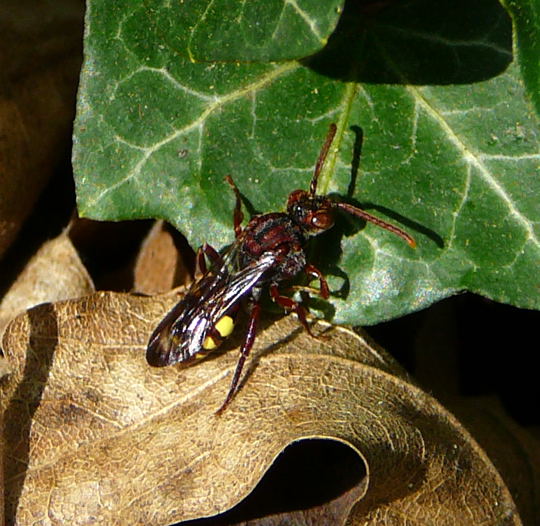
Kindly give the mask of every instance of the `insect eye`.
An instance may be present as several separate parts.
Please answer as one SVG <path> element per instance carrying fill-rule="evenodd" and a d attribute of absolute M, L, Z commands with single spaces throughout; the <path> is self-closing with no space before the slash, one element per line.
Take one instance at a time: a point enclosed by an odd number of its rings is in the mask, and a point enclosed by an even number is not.
<path fill-rule="evenodd" d="M 311 215 L 310 222 L 311 226 L 319 230 L 326 230 L 332 227 L 334 223 L 333 215 L 327 210 L 324 210 L 315 212 Z"/>

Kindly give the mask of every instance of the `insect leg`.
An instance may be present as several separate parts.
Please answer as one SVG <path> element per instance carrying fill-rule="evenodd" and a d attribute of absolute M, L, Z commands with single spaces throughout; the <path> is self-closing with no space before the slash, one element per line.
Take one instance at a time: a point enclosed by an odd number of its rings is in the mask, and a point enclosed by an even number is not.
<path fill-rule="evenodd" d="M 293 299 L 286 296 L 280 295 L 278 288 L 276 284 L 272 284 L 269 289 L 272 300 L 285 309 L 289 311 L 294 311 L 297 315 L 299 320 L 303 326 L 310 336 L 317 338 L 312 332 L 307 321 L 306 315 L 306 311 L 304 307 Z"/>
<path fill-rule="evenodd" d="M 236 201 L 234 210 L 233 215 L 233 220 L 235 235 L 236 238 L 238 238 L 242 232 L 241 224 L 244 218 L 243 213 L 241 209 L 241 198 L 240 193 L 238 189 L 231 176 L 228 175 L 224 178 L 234 191 L 236 197 Z"/>
<path fill-rule="evenodd" d="M 198 249 L 196 256 L 196 260 L 195 275 L 205 274 L 208 271 L 204 255 L 206 256 L 214 267 L 218 267 L 222 266 L 224 262 L 222 257 L 212 246 L 206 243 Z"/>
<path fill-rule="evenodd" d="M 222 257 L 212 246 L 207 243 L 204 243 L 203 247 L 202 245 L 202 250 L 204 253 L 206 255 L 213 265 L 217 266 L 221 266 L 224 262 Z"/>
<path fill-rule="evenodd" d="M 304 270 L 308 275 L 314 277 L 319 280 L 320 286 L 319 295 L 324 299 L 328 299 L 330 294 L 328 285 L 326 280 L 320 271 L 314 266 L 310 264 L 307 264 Z"/>
<path fill-rule="evenodd" d="M 207 268 L 206 263 L 204 256 L 203 247 L 199 247 L 196 254 L 195 263 L 195 277 L 199 277 L 207 272 Z"/>
<path fill-rule="evenodd" d="M 221 414 L 231 401 L 236 393 L 237 389 L 245 362 L 253 346 L 255 340 L 257 325 L 260 314 L 260 303 L 254 302 L 251 307 L 249 321 L 245 339 L 240 351 L 240 356 L 237 363 L 229 391 L 224 402 L 217 412 L 216 414 Z"/>

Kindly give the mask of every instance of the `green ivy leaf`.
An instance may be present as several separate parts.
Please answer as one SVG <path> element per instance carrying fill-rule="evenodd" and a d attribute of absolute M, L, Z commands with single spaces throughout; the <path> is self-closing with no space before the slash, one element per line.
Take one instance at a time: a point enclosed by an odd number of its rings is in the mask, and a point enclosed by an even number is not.
<path fill-rule="evenodd" d="M 538 58 L 540 55 L 540 39 L 538 38 L 540 31 L 540 5 L 537 1 L 517 0 L 501 0 L 501 2 L 507 9 L 512 17 L 514 25 L 514 37 L 517 60 L 520 66 L 523 79 L 528 95 L 535 106 L 537 114 L 540 112 L 540 69 L 538 66 Z"/>
<path fill-rule="evenodd" d="M 170 46 L 170 27 L 188 35 L 193 22 L 182 29 L 182 17 L 164 22 L 153 2 L 91 0 L 87 17 L 86 60 L 81 81 L 74 154 L 79 211 L 83 216 L 105 220 L 157 217 L 166 219 L 184 233 L 195 247 L 206 240 L 219 248 L 232 241 L 232 212 L 234 197 L 223 176 L 231 174 L 250 206 L 258 212 L 282 210 L 290 190 L 308 187 L 314 164 L 330 123 L 337 122 L 339 130 L 319 185 L 319 192 L 339 195 L 404 228 L 416 238 L 419 247 L 414 251 L 399 238 L 375 226 L 344 218 L 333 231 L 316 239 L 312 260 L 327 274 L 334 295 L 323 311 L 335 321 L 356 324 L 373 323 L 409 312 L 465 289 L 526 308 L 540 307 L 538 268 L 540 257 L 539 154 L 538 120 L 524 95 L 520 70 L 512 64 L 511 20 L 496 0 L 478 0 L 473 8 L 464 0 L 393 3 L 379 13 L 358 2 L 348 2 L 327 47 L 312 57 L 281 62 L 251 62 L 240 45 L 234 62 L 193 63 L 180 46 Z M 295 40 L 295 25 L 283 35 L 282 49 Z"/>
<path fill-rule="evenodd" d="M 129 24 L 133 29 L 132 35 L 138 40 L 141 22 L 148 23 L 148 12 L 151 12 L 152 24 L 161 36 L 165 45 L 176 50 L 194 62 L 227 61 L 239 60 L 248 61 L 276 61 L 306 57 L 323 48 L 337 23 L 342 9 L 343 0 L 318 1 L 308 0 L 285 1 L 281 0 L 267 0 L 263 2 L 232 2 L 228 0 L 191 0 L 187 2 L 164 2 L 160 0 L 145 0 L 146 9 L 130 16 Z"/>

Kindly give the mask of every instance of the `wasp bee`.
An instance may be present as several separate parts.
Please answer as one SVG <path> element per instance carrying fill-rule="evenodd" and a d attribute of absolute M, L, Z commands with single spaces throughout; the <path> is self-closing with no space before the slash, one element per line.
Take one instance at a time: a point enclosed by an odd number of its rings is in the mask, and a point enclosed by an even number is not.
<path fill-rule="evenodd" d="M 260 301 L 263 290 L 267 288 L 273 301 L 288 311 L 295 312 L 304 328 L 311 334 L 304 307 L 293 299 L 280 293 L 279 285 L 303 272 L 319 281 L 319 294 L 324 300 L 330 296 L 328 284 L 320 271 L 307 261 L 305 246 L 310 237 L 330 229 L 334 224 L 335 211 L 339 210 L 373 223 L 400 236 L 412 247 L 416 245 L 414 239 L 403 230 L 349 204 L 316 194 L 318 178 L 337 130 L 336 124 L 332 124 L 318 158 L 309 190 L 295 190 L 289 195 L 286 211 L 254 216 L 244 228 L 240 193 L 231 177 L 225 177 L 235 194 L 236 200 L 233 216 L 235 242 L 223 257 L 207 243 L 198 251 L 197 262 L 203 276 L 194 282 L 183 299 L 169 312 L 157 327 L 150 338 L 146 354 L 148 363 L 156 367 L 178 363 L 187 364 L 215 349 L 233 330 L 235 315 L 242 301 L 248 303 L 249 319 L 245 337 L 227 396 L 218 413 L 225 409 L 237 391 L 243 367 L 254 343 L 261 308 Z M 211 265 L 206 269 L 205 256 Z"/>

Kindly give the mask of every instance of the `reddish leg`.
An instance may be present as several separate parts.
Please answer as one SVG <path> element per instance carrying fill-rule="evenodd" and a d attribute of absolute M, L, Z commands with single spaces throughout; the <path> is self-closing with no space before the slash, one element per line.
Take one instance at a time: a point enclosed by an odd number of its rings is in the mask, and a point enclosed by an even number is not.
<path fill-rule="evenodd" d="M 285 309 L 289 311 L 293 311 L 297 314 L 298 318 L 305 329 L 312 337 L 317 338 L 312 332 L 308 324 L 306 317 L 306 311 L 304 307 L 294 300 L 286 296 L 280 295 L 278 288 L 276 284 L 272 284 L 270 287 L 270 293 L 272 300 Z"/>
<path fill-rule="evenodd" d="M 240 351 L 240 356 L 238 360 L 229 391 L 225 400 L 221 407 L 217 410 L 216 414 L 221 414 L 229 404 L 236 393 L 245 362 L 253 346 L 255 340 L 257 325 L 260 313 L 260 307 L 259 303 L 254 303 L 251 308 L 249 321 L 245 339 Z"/>
<path fill-rule="evenodd" d="M 209 244 L 205 243 L 203 246 L 198 249 L 196 256 L 196 260 L 195 275 L 205 274 L 208 271 L 205 259 L 205 254 L 213 266 L 218 267 L 223 265 L 223 259 L 219 253 Z"/>
<path fill-rule="evenodd" d="M 213 266 L 220 266 L 224 264 L 222 256 L 212 247 L 212 246 L 207 243 L 206 243 L 202 246 L 202 250 L 206 256 L 207 256 Z"/>
<path fill-rule="evenodd" d="M 197 251 L 195 262 L 195 277 L 199 277 L 207 272 L 207 268 L 205 259 L 203 249 L 202 247 L 199 247 Z"/>
<path fill-rule="evenodd" d="M 307 264 L 304 270 L 308 275 L 313 277 L 319 280 L 320 286 L 319 295 L 324 299 L 328 299 L 330 294 L 328 285 L 326 280 L 320 271 L 314 266 L 310 264 Z"/>
<path fill-rule="evenodd" d="M 236 201 L 234 210 L 233 215 L 233 220 L 235 235 L 237 239 L 241 235 L 242 231 L 241 223 L 242 223 L 244 217 L 241 208 L 241 198 L 240 193 L 231 176 L 227 175 L 225 179 L 234 191 L 236 197 Z"/>

